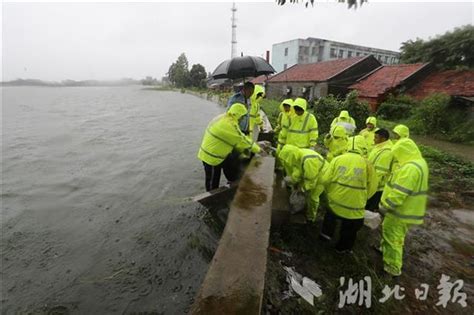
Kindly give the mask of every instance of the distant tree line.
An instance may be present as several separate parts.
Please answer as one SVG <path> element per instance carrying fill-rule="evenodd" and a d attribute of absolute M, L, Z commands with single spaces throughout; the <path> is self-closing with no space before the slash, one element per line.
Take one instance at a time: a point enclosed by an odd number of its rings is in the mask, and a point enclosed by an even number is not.
<path fill-rule="evenodd" d="M 193 64 L 189 71 L 189 66 L 187 58 L 183 52 L 174 63 L 170 66 L 167 74 L 170 82 L 175 86 L 179 88 L 190 88 L 188 87 L 205 88 L 206 86 L 206 82 L 207 74 L 205 68 L 200 64 Z"/>
<path fill-rule="evenodd" d="M 403 42 L 401 48 L 401 63 L 410 63 L 429 62 L 438 69 L 474 69 L 474 25 L 467 25 L 456 28 L 452 31 L 428 40 L 419 39 Z"/>

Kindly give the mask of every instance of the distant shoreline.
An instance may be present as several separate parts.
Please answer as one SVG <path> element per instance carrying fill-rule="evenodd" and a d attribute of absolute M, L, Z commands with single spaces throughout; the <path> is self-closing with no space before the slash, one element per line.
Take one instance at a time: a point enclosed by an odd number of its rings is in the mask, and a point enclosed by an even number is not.
<path fill-rule="evenodd" d="M 118 86 L 126 86 L 137 85 L 148 86 L 143 84 L 141 80 L 126 79 L 105 81 L 93 80 L 73 81 L 75 80 L 66 80 L 59 82 L 52 82 L 33 79 L 19 79 L 17 80 L 0 82 L 0 86 L 32 86 L 55 87 L 88 87 L 111 86 L 109 87 Z"/>

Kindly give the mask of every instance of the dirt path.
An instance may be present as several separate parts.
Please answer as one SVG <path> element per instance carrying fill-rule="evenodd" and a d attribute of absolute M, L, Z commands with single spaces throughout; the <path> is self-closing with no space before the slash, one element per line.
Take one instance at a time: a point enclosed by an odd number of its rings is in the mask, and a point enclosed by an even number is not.
<path fill-rule="evenodd" d="M 474 307 L 474 274 L 472 260 L 474 256 L 474 214 L 473 210 L 430 207 L 424 225 L 412 228 L 407 236 L 404 257 L 403 275 L 399 278 L 393 279 L 384 275 L 382 271 L 382 257 L 373 249 L 380 241 L 380 230 L 371 231 L 366 226 L 360 231 L 353 255 L 341 255 L 334 252 L 333 244 L 321 242 L 318 238 L 321 224 L 301 226 L 288 226 L 283 230 L 272 235 L 270 245 L 291 254 L 291 258 L 275 252 L 269 252 L 268 268 L 266 282 L 266 296 L 263 308 L 271 314 L 428 314 L 472 314 Z M 312 279 L 321 286 L 323 295 L 316 299 L 313 307 L 295 294 L 289 296 L 287 279 L 283 266 L 294 267 L 297 272 Z M 358 306 L 359 296 L 353 304 L 347 303 L 339 309 L 340 294 L 347 289 L 347 282 L 350 277 L 357 283 L 368 276 L 371 280 L 371 305 L 369 309 L 363 304 Z M 442 275 L 449 276 L 452 284 L 458 279 L 465 281 L 460 291 L 467 294 L 466 307 L 456 303 L 449 302 L 446 307 L 437 304 L 440 300 L 439 286 Z M 380 302 L 386 284 L 392 289 L 398 284 L 403 290 L 404 299 L 398 300 L 392 296 L 387 302 Z M 423 284 L 430 285 L 426 300 L 418 300 L 415 294 L 416 289 L 421 290 Z M 340 288 L 340 277 L 345 277 L 345 285 Z"/>

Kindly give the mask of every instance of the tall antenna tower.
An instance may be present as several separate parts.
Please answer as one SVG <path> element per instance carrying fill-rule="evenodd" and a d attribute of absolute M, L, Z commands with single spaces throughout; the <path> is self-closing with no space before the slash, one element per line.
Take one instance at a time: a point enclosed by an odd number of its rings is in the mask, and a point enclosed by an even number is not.
<path fill-rule="evenodd" d="M 231 51 L 231 58 L 235 57 L 237 54 L 237 50 L 236 43 L 237 45 L 236 34 L 236 28 L 237 28 L 235 15 L 237 10 L 236 6 L 234 1 L 231 9 L 232 13 L 232 19 L 231 17 L 232 23 L 232 32 Z"/>

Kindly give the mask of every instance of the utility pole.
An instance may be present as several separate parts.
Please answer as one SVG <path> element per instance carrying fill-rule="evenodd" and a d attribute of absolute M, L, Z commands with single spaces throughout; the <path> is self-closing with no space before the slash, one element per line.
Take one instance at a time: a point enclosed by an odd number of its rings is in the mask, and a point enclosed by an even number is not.
<path fill-rule="evenodd" d="M 236 6 L 234 1 L 231 9 L 232 13 L 232 19 L 231 17 L 232 23 L 232 32 L 231 51 L 231 58 L 235 57 L 237 53 L 236 50 L 237 50 L 236 46 L 237 42 L 236 37 L 236 28 L 237 28 L 235 15 L 237 10 Z"/>

